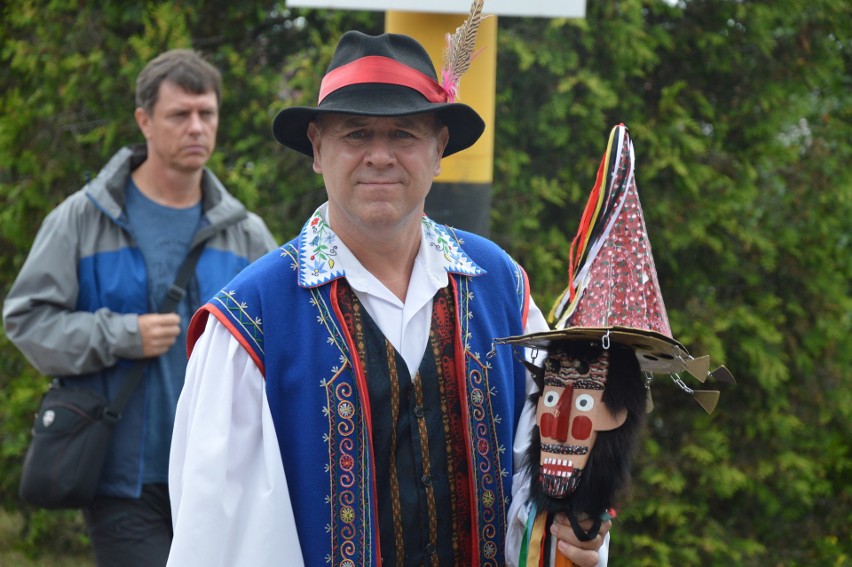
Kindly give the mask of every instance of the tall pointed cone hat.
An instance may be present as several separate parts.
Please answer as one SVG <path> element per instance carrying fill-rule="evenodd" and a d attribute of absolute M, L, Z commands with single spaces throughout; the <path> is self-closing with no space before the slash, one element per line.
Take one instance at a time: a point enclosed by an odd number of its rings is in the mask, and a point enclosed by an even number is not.
<path fill-rule="evenodd" d="M 695 360 L 683 345 L 673 338 L 661 291 L 636 185 L 634 148 L 626 126 L 621 124 L 613 128 L 576 236 L 572 242 L 569 255 L 568 286 L 553 306 L 549 317 L 554 330 L 526 335 L 497 339 L 497 343 L 512 344 L 546 349 L 556 343 L 580 340 L 601 341 L 606 349 L 610 342 L 625 344 L 635 351 L 642 370 L 655 373 L 673 374 L 686 370 L 702 381 L 707 377 L 709 361 L 706 356 Z"/>

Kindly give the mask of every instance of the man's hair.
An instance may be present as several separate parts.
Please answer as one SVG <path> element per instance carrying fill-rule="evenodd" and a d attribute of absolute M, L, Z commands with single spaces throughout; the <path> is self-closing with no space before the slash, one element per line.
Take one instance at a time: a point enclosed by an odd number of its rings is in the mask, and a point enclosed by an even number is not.
<path fill-rule="evenodd" d="M 165 81 L 170 82 L 190 93 L 201 94 L 212 92 L 216 93 L 217 103 L 221 101 L 221 74 L 215 67 L 205 60 L 195 51 L 188 49 L 174 49 L 163 53 L 149 62 L 137 77 L 136 86 L 136 104 L 143 109 L 146 113 L 151 114 L 157 102 L 160 85 Z"/>

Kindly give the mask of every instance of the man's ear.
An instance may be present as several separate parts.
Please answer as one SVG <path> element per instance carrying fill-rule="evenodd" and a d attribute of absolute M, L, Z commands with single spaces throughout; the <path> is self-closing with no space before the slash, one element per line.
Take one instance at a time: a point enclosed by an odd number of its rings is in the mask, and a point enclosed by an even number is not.
<path fill-rule="evenodd" d="M 442 125 L 439 133 L 437 137 L 437 159 L 434 176 L 440 175 L 441 171 L 441 162 L 443 154 L 448 142 L 449 136 L 447 125 Z"/>
<path fill-rule="evenodd" d="M 601 403 L 601 408 L 593 420 L 594 424 L 594 429 L 597 431 L 610 431 L 622 426 L 626 420 L 628 415 L 628 411 L 625 407 L 614 415 L 605 404 Z"/>
<path fill-rule="evenodd" d="M 137 124 L 146 139 L 149 139 L 150 135 L 150 118 L 147 112 L 141 107 L 137 107 L 135 110 L 134 115 Z"/>
<path fill-rule="evenodd" d="M 313 162 L 312 167 L 314 172 L 318 174 L 322 174 L 322 169 L 320 155 L 321 147 L 321 138 L 319 128 L 313 120 L 308 124 L 307 135 L 313 147 Z"/>

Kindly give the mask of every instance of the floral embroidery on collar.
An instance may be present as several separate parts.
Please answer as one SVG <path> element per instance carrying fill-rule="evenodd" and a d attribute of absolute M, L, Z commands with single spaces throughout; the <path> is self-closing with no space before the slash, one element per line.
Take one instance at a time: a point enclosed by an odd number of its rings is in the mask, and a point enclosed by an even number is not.
<path fill-rule="evenodd" d="M 339 245 L 337 236 L 317 210 L 304 227 L 300 236 L 299 265 L 299 277 L 300 285 L 304 287 L 312 287 L 320 285 L 344 275 L 343 267 L 336 260 Z"/>
<path fill-rule="evenodd" d="M 301 287 L 316 287 L 337 278 L 345 276 L 345 266 L 339 261 L 338 250 L 342 243 L 322 216 L 319 208 L 305 225 L 300 235 L 299 262 L 299 282 Z M 447 272 L 473 276 L 485 273 L 460 247 L 461 242 L 451 235 L 445 227 L 424 216 L 422 220 L 423 237 L 428 249 L 436 254 L 431 259 Z"/>
<path fill-rule="evenodd" d="M 474 276 L 484 274 L 485 270 L 479 266 L 460 248 L 461 240 L 457 240 L 455 236 L 450 234 L 446 227 L 435 222 L 424 215 L 422 221 L 424 239 L 428 245 L 428 249 L 436 252 L 440 255 L 439 259 L 448 273 L 455 273 Z"/>

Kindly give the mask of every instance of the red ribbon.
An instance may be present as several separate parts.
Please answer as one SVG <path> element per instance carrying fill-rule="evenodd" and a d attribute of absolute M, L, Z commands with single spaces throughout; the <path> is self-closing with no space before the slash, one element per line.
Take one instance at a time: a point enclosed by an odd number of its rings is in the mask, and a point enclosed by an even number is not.
<path fill-rule="evenodd" d="M 322 81 L 319 96 L 319 104 L 331 93 L 346 86 L 357 84 L 372 83 L 393 84 L 411 88 L 419 92 L 428 100 L 433 103 L 440 103 L 447 102 L 448 96 L 446 92 L 436 80 L 421 72 L 397 61 L 383 56 L 366 56 L 337 68 L 326 74 Z"/>

